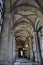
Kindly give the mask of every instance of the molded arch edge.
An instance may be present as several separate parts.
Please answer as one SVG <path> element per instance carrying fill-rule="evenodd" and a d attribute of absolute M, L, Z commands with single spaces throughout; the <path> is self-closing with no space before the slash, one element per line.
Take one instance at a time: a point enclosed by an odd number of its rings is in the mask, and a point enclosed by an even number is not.
<path fill-rule="evenodd" d="M 19 11 L 29 11 L 29 8 L 34 8 L 36 12 L 37 11 L 41 12 L 41 9 L 33 5 L 29 4 L 20 4 L 16 6 L 11 8 L 11 12 L 13 12 L 13 14 Z M 33 13 L 32 9 L 31 10 Z M 21 7 L 22 7 L 22 8 L 21 9 Z M 28 8 L 27 9 L 27 7 L 28 7 Z"/>
<path fill-rule="evenodd" d="M 21 17 L 21 18 L 17 20 L 14 24 L 14 29 L 19 23 L 23 22 L 27 22 L 29 24 L 34 28 L 34 24 L 33 23 L 30 19 L 26 17 L 26 19 L 29 21 L 25 21 L 25 18 Z M 29 22 L 30 22 L 31 23 L 29 23 Z"/>

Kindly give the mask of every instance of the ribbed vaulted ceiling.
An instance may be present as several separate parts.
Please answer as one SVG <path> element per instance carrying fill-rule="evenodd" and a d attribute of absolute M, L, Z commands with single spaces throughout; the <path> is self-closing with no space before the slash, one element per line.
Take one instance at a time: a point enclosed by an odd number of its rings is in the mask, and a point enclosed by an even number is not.
<path fill-rule="evenodd" d="M 42 0 L 42 3 L 41 0 L 11 0 L 11 12 L 13 12 L 14 26 L 14 31 L 16 42 L 17 40 L 19 44 L 19 41 L 26 41 L 27 37 L 29 40 L 29 38 L 32 33 L 32 31 L 36 30 L 35 29 L 35 25 L 37 21 L 38 18 L 42 12 L 43 7 L 43 3 L 42 5 L 43 0 Z"/>
<path fill-rule="evenodd" d="M 16 41 L 19 41 L 23 40 L 21 41 L 26 41 L 27 37 L 29 39 L 32 31 L 34 31 L 35 23 L 38 17 L 36 14 L 29 11 L 23 12 L 25 11 L 19 11 L 21 12 L 17 12 L 14 16 L 14 30 Z"/>

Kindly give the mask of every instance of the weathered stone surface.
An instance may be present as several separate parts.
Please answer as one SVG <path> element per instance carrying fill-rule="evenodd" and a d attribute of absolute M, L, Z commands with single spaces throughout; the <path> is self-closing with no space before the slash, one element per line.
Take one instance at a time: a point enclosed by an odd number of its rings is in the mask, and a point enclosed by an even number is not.
<path fill-rule="evenodd" d="M 10 0 L 5 0 L 5 12 L 9 13 L 10 11 Z"/>
<path fill-rule="evenodd" d="M 11 27 L 11 20 L 10 15 L 5 15 L 5 17 L 3 25 L 3 29 L 1 39 L 1 48 L 0 57 L 1 55 L 0 60 L 5 61 L 13 60 L 12 59 L 12 46 L 13 48 L 12 44 L 12 40 L 13 36 L 12 38 Z"/>

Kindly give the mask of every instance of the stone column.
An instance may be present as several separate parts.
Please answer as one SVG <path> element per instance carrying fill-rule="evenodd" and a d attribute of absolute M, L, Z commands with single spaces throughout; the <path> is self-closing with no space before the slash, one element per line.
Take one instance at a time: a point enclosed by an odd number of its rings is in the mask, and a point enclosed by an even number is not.
<path fill-rule="evenodd" d="M 34 33 L 34 38 L 33 49 L 35 57 L 35 61 L 40 61 L 39 49 L 38 47 L 37 36 L 35 31 Z"/>
<path fill-rule="evenodd" d="M 34 56 L 35 60 L 36 62 L 37 60 L 37 56 L 36 45 L 37 44 L 36 41 L 35 35 L 36 37 L 35 32 L 33 32 L 33 42 L 34 40 L 33 45 L 33 50 L 34 54 L 35 58 Z"/>
<path fill-rule="evenodd" d="M 13 24 L 13 19 L 11 15 L 10 14 L 10 18 L 9 29 L 9 37 L 8 41 L 9 39 L 8 48 L 8 54 L 9 60 L 7 60 L 11 62 L 13 59 L 13 45 L 12 47 L 13 43 L 13 34 L 12 30 Z"/>
<path fill-rule="evenodd" d="M 15 47 L 16 49 L 15 44 L 15 39 L 14 34 L 13 23 L 13 21 L 14 23 L 13 18 L 11 14 L 10 21 L 10 28 L 9 33 L 10 31 L 9 36 L 9 46 L 8 51 L 9 49 L 8 53 L 9 57 L 9 61 L 11 62 L 15 60 Z"/>
<path fill-rule="evenodd" d="M 30 60 L 32 61 L 33 56 L 32 45 L 32 41 L 33 40 L 29 39 L 30 49 Z"/>
<path fill-rule="evenodd" d="M 41 55 L 42 59 L 41 57 L 41 62 L 43 62 L 43 28 L 42 28 L 38 35 L 39 35 L 40 43 L 40 45 Z"/>
<path fill-rule="evenodd" d="M 11 30 L 13 26 L 13 22 L 11 14 L 5 14 L 5 17 L 3 25 L 3 29 L 1 39 L 1 47 L 0 56 L 0 60 L 7 62 L 8 61 L 12 61 L 14 56 L 15 56 L 15 44 L 14 40 L 15 42 L 13 35 L 12 30 Z"/>
<path fill-rule="evenodd" d="M 10 0 L 5 0 L 5 12 L 9 13 L 10 11 L 10 7 L 11 5 Z"/>
<path fill-rule="evenodd" d="M 43 36 L 41 36 L 40 39 L 40 44 L 41 50 L 42 60 L 43 58 Z"/>
<path fill-rule="evenodd" d="M 13 35 L 13 60 L 15 60 L 16 56 L 16 46 L 15 37 Z"/>
<path fill-rule="evenodd" d="M 9 39 L 9 24 L 10 22 L 9 15 L 5 14 L 5 18 L 3 23 L 3 27 L 1 39 L 1 47 L 0 56 L 0 60 L 5 61 L 7 61 L 9 57 L 8 57 L 7 53 L 8 55 L 8 45 L 9 41 L 8 43 Z"/>

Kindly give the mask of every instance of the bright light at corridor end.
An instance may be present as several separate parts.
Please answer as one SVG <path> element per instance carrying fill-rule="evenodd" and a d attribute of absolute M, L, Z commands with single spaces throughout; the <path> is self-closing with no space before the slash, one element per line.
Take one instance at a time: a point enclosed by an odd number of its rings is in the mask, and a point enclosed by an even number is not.
<path fill-rule="evenodd" d="M 28 47 L 28 45 L 25 46 Z"/>

